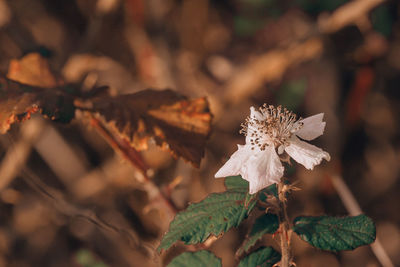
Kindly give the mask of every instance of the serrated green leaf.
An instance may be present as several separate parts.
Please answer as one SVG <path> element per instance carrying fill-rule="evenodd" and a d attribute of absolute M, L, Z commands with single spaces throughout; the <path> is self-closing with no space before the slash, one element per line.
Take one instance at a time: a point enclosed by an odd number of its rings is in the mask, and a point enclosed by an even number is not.
<path fill-rule="evenodd" d="M 244 180 L 239 174 L 238 176 L 234 176 L 226 177 L 225 180 L 225 185 L 227 189 L 227 190 L 232 189 L 244 189 L 248 190 L 249 186 L 249 185 L 248 181 Z M 268 194 L 277 197 L 278 197 L 277 188 L 276 184 L 273 184 L 261 190 L 259 194 L 260 195 L 260 199 L 261 201 L 265 201 Z"/>
<path fill-rule="evenodd" d="M 257 241 L 261 239 L 264 234 L 272 234 L 276 232 L 279 226 L 279 221 L 277 215 L 268 213 L 257 218 L 248 236 L 240 248 L 239 248 L 237 253 L 240 255 L 247 251 L 256 244 Z"/>
<path fill-rule="evenodd" d="M 240 176 L 234 176 L 226 177 L 224 182 L 227 190 L 236 189 L 244 189 L 248 190 L 248 187 L 249 183 L 245 180 L 239 175 Z"/>
<path fill-rule="evenodd" d="M 376 231 L 373 221 L 368 217 L 364 215 L 358 215 L 360 216 L 338 217 L 323 216 L 315 217 L 310 216 L 298 217 L 294 220 L 294 225 L 293 230 L 299 235 L 301 239 L 318 248 L 331 251 L 351 250 L 363 245 L 367 245 L 375 241 Z"/>
<path fill-rule="evenodd" d="M 240 178 L 236 177 L 231 177 L 226 179 L 226 186 L 228 190 L 224 192 L 211 194 L 201 202 L 192 204 L 184 211 L 177 214 L 173 221 L 171 222 L 169 230 L 165 235 L 162 240 L 158 250 L 167 249 L 176 242 L 180 240 L 187 244 L 191 244 L 202 243 L 211 235 L 219 236 L 218 235 L 227 231 L 233 227 L 237 227 L 248 215 L 254 207 L 256 203 L 256 195 L 250 195 L 248 192 L 248 185 L 242 182 Z"/>
<path fill-rule="evenodd" d="M 261 248 L 252 253 L 240 261 L 238 267 L 271 267 L 281 259 L 281 255 L 271 247 L 261 247 Z"/>
<path fill-rule="evenodd" d="M 222 266 L 221 262 L 222 261 L 218 258 L 212 253 L 206 250 L 200 250 L 202 251 L 192 252 L 185 252 L 174 258 L 167 266 L 168 267 L 188 267 L 186 266 L 195 267 L 218 267 Z"/>

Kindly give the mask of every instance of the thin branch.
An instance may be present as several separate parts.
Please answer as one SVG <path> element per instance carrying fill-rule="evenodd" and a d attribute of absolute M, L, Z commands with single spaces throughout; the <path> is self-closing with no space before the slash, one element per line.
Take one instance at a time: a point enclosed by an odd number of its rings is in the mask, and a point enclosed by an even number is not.
<path fill-rule="evenodd" d="M 226 95 L 224 96 L 226 101 L 236 103 L 241 101 L 248 96 L 252 94 L 261 87 L 263 83 L 279 80 L 288 68 L 293 65 L 310 60 L 321 54 L 323 50 L 323 43 L 321 38 L 313 38 L 298 44 L 293 44 L 286 49 L 279 49 L 273 50 L 259 56 L 238 69 L 237 74 L 232 76 L 233 77 L 227 84 L 225 89 Z"/>
<path fill-rule="evenodd" d="M 358 20 L 363 19 L 363 17 L 367 16 L 370 11 L 375 8 L 379 5 L 386 1 L 384 0 L 354 0 L 356 1 L 351 1 L 335 10 L 333 14 L 329 16 L 320 18 L 318 23 L 319 29 L 322 33 L 331 33 L 335 32 L 348 25 L 356 24 Z"/>
<path fill-rule="evenodd" d="M 45 127 L 43 127 L 44 121 L 38 117 L 24 123 L 21 128 L 21 138 L 16 142 L 11 139 L 11 145 L 0 167 L 0 174 L 5 174 L 0 176 L 0 183 L 3 190 L 13 178 L 19 175 L 25 180 L 27 184 L 49 201 L 59 212 L 70 217 L 82 218 L 95 225 L 100 230 L 106 234 L 115 233 L 122 238 L 112 239 L 124 254 L 128 259 L 127 255 L 131 255 L 133 250 L 134 254 L 138 253 L 154 259 L 160 261 L 158 254 L 153 246 L 149 244 L 142 244 L 134 231 L 130 229 L 122 228 L 102 220 L 90 209 L 84 209 L 70 203 L 61 192 L 43 183 L 39 177 L 34 172 L 24 165 L 35 142 L 40 136 Z M 126 250 L 123 243 L 128 244 L 130 249 Z M 116 240 L 124 240 L 122 243 Z"/>
<path fill-rule="evenodd" d="M 342 202 L 347 210 L 351 216 L 356 216 L 361 214 L 362 212 L 361 208 L 354 196 L 340 175 L 335 175 L 331 176 L 331 180 Z M 380 263 L 384 267 L 394 267 L 394 265 L 384 249 L 377 236 L 375 242 L 370 245 L 373 252 Z"/>
<path fill-rule="evenodd" d="M 241 101 L 251 95 L 261 87 L 264 83 L 279 80 L 284 74 L 289 67 L 315 58 L 322 54 L 324 49 L 322 35 L 335 32 L 348 25 L 354 24 L 366 17 L 371 10 L 384 2 L 384 0 L 358 0 L 351 1 L 337 9 L 330 15 L 321 16 L 318 23 L 318 30 L 310 26 L 309 32 L 303 36 L 308 36 L 308 39 L 302 42 L 298 40 L 290 44 L 284 49 L 274 49 L 258 56 L 254 59 L 250 60 L 242 66 L 238 67 L 236 72 L 232 77 L 225 87 L 225 100 L 228 102 L 236 103 Z"/>
<path fill-rule="evenodd" d="M 54 126 L 51 124 L 47 123 L 42 126 L 43 130 L 41 135 L 34 144 L 35 149 L 50 168 L 64 184 L 68 187 L 76 180 L 83 176 L 89 171 L 84 158 L 80 155 L 73 148 Z"/>
<path fill-rule="evenodd" d="M 91 117 L 91 124 L 102 136 L 115 150 L 120 152 L 123 157 L 127 160 L 135 167 L 140 170 L 143 176 L 143 184 L 145 189 L 148 193 L 149 197 L 152 202 L 150 206 L 156 205 L 160 205 L 160 211 L 163 211 L 166 216 L 168 221 L 172 221 L 178 210 L 172 200 L 168 198 L 148 176 L 147 173 L 148 168 L 140 154 L 125 141 L 113 135 L 100 123 L 100 121 L 93 117 Z"/>
<path fill-rule="evenodd" d="M 291 254 L 290 243 L 289 221 L 288 219 L 286 205 L 286 195 L 287 191 L 284 189 L 285 185 L 283 181 L 278 184 L 279 206 L 279 211 L 278 215 L 279 219 L 280 245 L 281 249 L 281 260 L 279 264 L 280 267 L 290 267 L 292 258 Z"/>
<path fill-rule="evenodd" d="M 36 118 L 34 118 L 24 123 L 21 128 L 21 136 L 18 141 L 9 146 L 8 150 L 2 161 L 0 165 L 0 191 L 4 190 L 20 172 L 21 168 L 25 163 L 29 156 L 33 145 L 40 135 L 42 131 L 43 125 L 43 120 Z"/>
<path fill-rule="evenodd" d="M 146 255 L 150 258 L 153 258 L 159 256 L 155 252 L 155 248 L 148 244 L 142 244 L 136 233 L 132 230 L 119 227 L 100 219 L 92 210 L 82 208 L 70 203 L 61 192 L 45 184 L 41 180 L 32 170 L 25 166 L 21 171 L 21 175 L 25 182 L 52 204 L 53 207 L 59 212 L 69 217 L 82 218 L 95 225 L 102 231 L 116 234 L 121 237 L 116 240 L 123 240 L 128 244 L 130 248 Z"/>

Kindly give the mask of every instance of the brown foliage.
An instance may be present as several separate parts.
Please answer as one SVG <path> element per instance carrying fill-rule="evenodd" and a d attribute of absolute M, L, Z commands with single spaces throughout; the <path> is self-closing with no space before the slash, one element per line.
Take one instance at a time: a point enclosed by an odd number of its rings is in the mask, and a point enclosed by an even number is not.
<path fill-rule="evenodd" d="M 158 91 L 149 89 L 134 94 L 122 95 L 116 97 L 96 98 L 91 101 L 92 106 L 89 110 L 96 112 L 103 123 L 112 133 L 127 141 L 136 149 L 141 150 L 146 149 L 149 139 L 153 138 L 156 144 L 164 148 L 169 148 L 173 154 L 193 163 L 194 166 L 198 167 L 203 156 L 205 144 L 210 132 L 211 115 L 209 111 L 207 99 L 201 98 L 190 100 L 179 94 L 170 90 Z"/>
<path fill-rule="evenodd" d="M 0 133 L 5 133 L 14 122 L 21 122 L 30 118 L 31 114 L 38 112 L 55 121 L 68 122 L 72 119 L 74 113 L 73 98 L 61 90 L 59 89 L 49 89 L 31 86 L 19 83 L 4 77 L 0 77 Z"/>
<path fill-rule="evenodd" d="M 55 75 L 51 71 L 48 60 L 44 58 L 38 53 L 30 53 L 18 60 L 14 59 L 10 61 L 7 77 L 12 80 L 22 83 L 45 88 L 51 88 L 55 87 L 60 84 L 56 79 Z"/>
<path fill-rule="evenodd" d="M 210 132 L 211 116 L 206 98 L 201 98 L 190 100 L 183 96 L 170 90 L 158 91 L 149 89 L 134 94 L 122 95 L 115 97 L 107 96 L 95 97 L 88 101 L 91 107 L 88 111 L 97 113 L 105 127 L 112 131 L 113 138 L 127 141 L 136 149 L 140 150 L 147 149 L 147 143 L 152 137 L 157 145 L 170 149 L 174 156 L 181 157 L 199 167 L 200 161 L 204 154 L 205 143 Z M 68 122 L 74 117 L 75 107 L 73 102 L 76 98 L 76 104 L 83 103 L 74 95 L 69 94 L 63 89 L 68 87 L 57 87 L 57 80 L 50 70 L 48 62 L 38 54 L 34 53 L 26 56 L 19 60 L 11 61 L 9 69 L 8 78 L 0 78 L 1 85 L 0 105 L 0 132 L 5 133 L 13 122 L 20 122 L 30 118 L 32 113 L 40 112 L 53 120 Z"/>

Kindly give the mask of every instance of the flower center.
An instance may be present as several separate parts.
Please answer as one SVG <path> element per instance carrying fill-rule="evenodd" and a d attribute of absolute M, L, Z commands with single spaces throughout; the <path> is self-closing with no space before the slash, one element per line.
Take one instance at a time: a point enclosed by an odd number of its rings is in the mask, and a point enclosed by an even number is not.
<path fill-rule="evenodd" d="M 242 128 L 240 132 L 246 136 L 246 142 L 251 144 L 253 151 L 256 146 L 261 150 L 265 150 L 267 146 L 272 145 L 275 147 L 287 146 L 289 140 L 293 133 L 297 132 L 304 124 L 300 121 L 302 118 L 297 119 L 297 115 L 286 109 L 281 106 L 275 107 L 271 105 L 267 106 L 265 103 L 259 110 L 258 115 L 250 116 L 246 118 L 246 122 L 242 124 Z"/>

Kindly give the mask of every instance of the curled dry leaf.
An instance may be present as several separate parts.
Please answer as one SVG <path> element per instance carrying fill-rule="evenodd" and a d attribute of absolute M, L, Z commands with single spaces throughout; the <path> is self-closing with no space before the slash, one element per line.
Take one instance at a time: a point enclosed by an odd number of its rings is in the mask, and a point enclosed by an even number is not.
<path fill-rule="evenodd" d="M 0 77 L 0 133 L 4 133 L 9 129 L 11 124 L 15 122 L 20 122 L 30 118 L 31 114 L 39 112 L 53 120 L 68 122 L 73 118 L 74 114 L 73 98 L 58 86 L 57 80 L 50 70 L 48 62 L 37 53 L 33 53 L 27 55 L 20 60 L 11 60 L 7 77 Z"/>
<path fill-rule="evenodd" d="M 109 130 L 118 137 L 127 141 L 136 149 L 141 150 L 146 149 L 149 141 L 154 140 L 156 144 L 164 148 L 169 148 L 173 155 L 181 157 L 186 160 L 191 162 L 194 166 L 198 167 L 204 154 L 205 143 L 210 131 L 210 127 L 212 116 L 206 98 L 199 98 L 190 100 L 183 96 L 173 91 L 169 90 L 160 91 L 148 89 L 134 94 L 122 95 L 115 97 L 110 97 L 94 98 L 89 103 L 85 103 L 85 109 L 93 113 L 105 126 Z"/>
<path fill-rule="evenodd" d="M 53 120 L 63 122 L 68 122 L 73 118 L 74 114 L 73 98 L 65 93 L 61 90 L 35 87 L 19 83 L 11 80 L 4 77 L 0 77 L 0 133 L 5 133 L 9 129 L 11 124 L 15 122 L 21 122 L 30 118 L 31 114 L 38 112 Z"/>
<path fill-rule="evenodd" d="M 28 84 L 32 86 L 36 86 L 46 88 L 51 88 L 56 87 L 59 83 L 50 69 L 49 62 L 38 53 L 31 53 L 18 60 L 14 59 L 10 61 L 7 77 L 12 80 L 17 81 L 24 84 Z"/>

